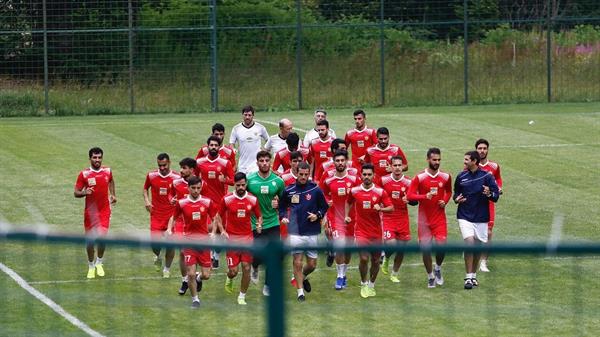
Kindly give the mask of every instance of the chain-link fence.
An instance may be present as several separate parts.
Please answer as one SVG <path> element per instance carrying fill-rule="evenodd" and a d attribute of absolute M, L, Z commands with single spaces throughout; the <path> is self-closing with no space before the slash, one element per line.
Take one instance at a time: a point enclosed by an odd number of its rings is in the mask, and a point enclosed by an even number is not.
<path fill-rule="evenodd" d="M 431 105 L 600 100 L 600 3 L 593 0 L 548 0 L 526 1 L 487 0 L 383 0 L 375 1 L 341 0 L 194 1 L 172 0 L 58 1 L 4 0 L 0 5 L 0 115 L 52 115 L 208 111 L 235 110 L 248 103 L 260 108 L 297 109 L 325 106 Z"/>

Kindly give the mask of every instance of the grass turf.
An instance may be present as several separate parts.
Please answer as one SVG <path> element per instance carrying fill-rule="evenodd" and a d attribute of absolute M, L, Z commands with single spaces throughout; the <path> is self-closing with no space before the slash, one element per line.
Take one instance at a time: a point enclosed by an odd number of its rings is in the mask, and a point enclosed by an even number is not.
<path fill-rule="evenodd" d="M 447 256 L 445 287 L 429 291 L 419 256 L 410 255 L 401 271 L 401 285 L 395 286 L 380 274 L 377 297 L 363 301 L 358 295 L 358 270 L 350 270 L 350 288 L 340 293 L 333 290 L 335 270 L 322 267 L 312 277 L 313 291 L 299 308 L 292 288 L 286 287 L 288 335 L 315 335 L 351 336 L 408 334 L 412 335 L 590 335 L 600 319 L 594 309 L 598 306 L 597 258 L 546 258 L 538 256 L 493 256 L 492 273 L 479 276 L 483 287 L 472 292 L 462 291 L 463 268 L 460 255 Z M 425 166 L 425 150 L 432 145 L 442 148 L 442 169 L 455 176 L 462 166 L 462 154 L 473 147 L 475 139 L 483 136 L 491 142 L 490 159 L 500 162 L 506 191 L 497 208 L 496 241 L 547 241 L 555 215 L 564 214 L 562 240 L 600 241 L 598 182 L 594 174 L 600 167 L 600 104 L 521 105 L 385 109 L 368 109 L 368 125 L 390 127 L 392 140 L 407 152 L 410 176 Z M 156 153 L 167 151 L 175 163 L 184 156 L 193 156 L 207 137 L 214 122 L 224 123 L 228 130 L 241 119 L 239 113 L 211 114 L 2 119 L 0 125 L 0 154 L 4 160 L 0 168 L 0 219 L 21 228 L 41 223 L 55 230 L 81 233 L 83 201 L 71 197 L 77 172 L 88 165 L 87 150 L 96 144 L 105 150 L 105 164 L 113 168 L 119 201 L 113 212 L 112 234 L 147 233 L 148 221 L 141 192 L 146 171 L 154 168 Z M 153 269 L 150 250 L 110 248 L 106 256 L 107 279 L 85 282 L 85 254 L 82 247 L 13 243 L 3 243 L 0 249 L 0 260 L 74 315 L 102 334 L 183 335 L 195 327 L 205 335 L 265 335 L 265 312 L 260 287 L 252 286 L 248 295 L 249 308 L 238 308 L 234 295 L 228 296 L 223 292 L 224 268 L 204 285 L 202 311 L 189 311 L 189 295 L 182 299 L 175 294 L 179 279 L 161 280 Z M 0 319 L 0 335 L 41 334 L 80 335 L 79 331 L 14 284 L 5 274 L 0 274 L 0 286 L 7 294 Z M 289 116 L 298 129 L 310 129 L 313 120 L 310 111 L 296 112 L 257 112 L 256 119 L 273 122 Z M 339 136 L 352 126 L 351 109 L 330 111 L 329 120 Z M 454 218 L 455 205 L 447 207 L 450 241 L 461 240 Z M 274 125 L 265 123 L 271 134 L 277 131 Z M 413 224 L 417 212 L 411 209 Z"/>

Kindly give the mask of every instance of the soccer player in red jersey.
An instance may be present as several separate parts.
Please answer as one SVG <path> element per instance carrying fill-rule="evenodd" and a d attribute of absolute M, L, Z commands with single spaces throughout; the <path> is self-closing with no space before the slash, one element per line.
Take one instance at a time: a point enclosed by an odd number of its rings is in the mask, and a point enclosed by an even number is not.
<path fill-rule="evenodd" d="M 483 170 L 491 173 L 494 177 L 501 193 L 502 195 L 502 180 L 500 166 L 498 163 L 488 160 L 489 142 L 485 139 L 480 139 L 475 142 L 475 147 L 480 157 L 479 167 Z M 489 205 L 490 220 L 488 223 L 488 241 L 485 245 L 490 245 L 492 238 L 492 232 L 495 222 L 495 203 L 490 200 Z M 482 252 L 479 268 L 481 272 L 489 272 L 488 263 L 488 252 Z"/>
<path fill-rule="evenodd" d="M 298 176 L 298 167 L 299 163 L 304 161 L 303 155 L 298 151 L 293 151 L 290 155 L 291 160 L 290 161 L 290 168 L 284 172 L 281 176 L 283 180 L 286 187 L 290 185 L 295 184 Z"/>
<path fill-rule="evenodd" d="M 180 170 L 180 178 L 173 181 L 172 186 L 173 184 L 172 190 L 176 193 L 171 202 L 174 206 L 178 200 L 186 198 L 189 193 L 189 188 L 187 180 L 194 175 L 193 174 L 196 168 L 196 160 L 192 158 L 186 157 L 179 162 Z M 180 251 L 179 258 L 179 263 L 182 279 L 182 283 L 178 293 L 180 295 L 184 295 L 188 288 L 187 269 L 182 251 Z M 184 225 L 182 216 L 175 219 L 175 223 L 173 229 L 173 235 L 180 238 L 183 234 L 183 227 Z"/>
<path fill-rule="evenodd" d="M 408 162 L 406 157 L 401 148 L 394 144 L 389 144 L 389 130 L 385 127 L 380 127 L 377 131 L 377 144 L 368 148 L 364 158 L 365 162 L 373 164 L 375 169 L 375 176 L 383 176 L 388 174 L 391 172 L 390 159 L 393 156 L 399 156 L 403 158 L 403 171 L 408 171 Z"/>
<path fill-rule="evenodd" d="M 168 226 L 168 222 L 174 211 L 175 206 L 172 202 L 172 198 L 175 194 L 172 184 L 174 180 L 180 178 L 178 174 L 170 169 L 170 159 L 168 153 L 160 153 L 157 157 L 157 161 L 158 169 L 148 173 L 144 184 L 143 195 L 146 209 L 150 214 L 150 225 L 151 235 L 153 239 L 158 240 L 164 237 Z M 167 248 L 165 254 L 165 264 L 163 270 L 163 278 L 170 278 L 170 267 L 174 257 L 174 249 Z M 155 255 L 154 259 L 154 263 L 158 271 L 160 271 L 162 263 L 160 256 L 161 250 L 161 246 L 156 244 L 152 244 L 152 249 Z"/>
<path fill-rule="evenodd" d="M 251 220 L 252 214 L 256 219 L 256 230 L 260 233 L 262 226 L 262 218 L 257 198 L 247 192 L 246 188 L 247 184 L 247 179 L 245 173 L 239 172 L 234 175 L 234 184 L 235 192 L 227 194 L 221 203 L 221 207 L 219 213 L 224 224 L 223 235 L 227 237 L 230 242 L 252 243 L 253 239 L 253 234 Z M 239 305 L 246 305 L 245 297 L 250 281 L 250 274 L 252 259 L 252 255 L 246 251 L 230 251 L 226 254 L 228 269 L 225 285 L 225 290 L 229 293 L 233 293 L 233 279 L 238 275 L 238 267 L 241 262 L 242 266 L 242 275 L 240 291 L 237 300 Z"/>
<path fill-rule="evenodd" d="M 391 199 L 394 207 L 394 211 L 389 213 L 383 213 L 382 219 L 383 223 L 383 237 L 385 243 L 394 245 L 398 244 L 405 245 L 411 240 L 409 215 L 407 206 L 409 203 L 407 196 L 411 181 L 410 177 L 404 176 L 402 170 L 403 166 L 402 157 L 398 156 L 392 156 L 391 161 L 392 173 L 377 179 L 377 184 L 387 192 Z M 393 263 L 392 272 L 390 279 L 393 283 L 399 283 L 398 274 L 404 256 L 403 252 L 397 252 Z M 389 261 L 393 252 L 386 252 L 386 256 L 382 265 L 382 272 L 387 275 L 389 266 Z M 410 204 L 417 204 L 412 202 Z"/>
<path fill-rule="evenodd" d="M 333 158 L 322 164 L 323 173 L 319 181 L 323 181 L 327 178 L 332 177 L 336 171 L 336 167 Z M 338 150 L 342 150 L 347 151 L 347 145 L 345 141 L 339 138 L 337 138 L 332 141 L 331 148 L 331 152 L 335 154 Z M 354 162 L 348 159 L 346 162 L 346 167 L 348 174 L 357 176 L 359 173 Z"/>
<path fill-rule="evenodd" d="M 333 176 L 321 181 L 321 188 L 330 207 L 327 211 L 327 217 L 328 223 L 327 230 L 331 232 L 331 237 L 334 242 L 344 244 L 346 240 L 354 236 L 354 220 L 347 224 L 345 221 L 345 207 L 348 197 L 350 189 L 360 184 L 359 178 L 348 174 L 347 167 L 348 153 L 344 150 L 339 150 L 335 152 L 333 159 L 335 163 L 335 172 Z M 346 273 L 349 262 L 350 264 L 351 254 L 346 254 L 342 252 L 335 252 L 335 258 L 337 273 L 336 281 L 334 286 L 336 290 L 341 290 L 345 288 L 347 283 Z"/>
<path fill-rule="evenodd" d="M 214 221 L 218 211 L 218 205 L 211 200 L 200 195 L 202 188 L 202 181 L 197 176 L 193 176 L 188 179 L 188 185 L 189 193 L 187 197 L 177 201 L 175 211 L 169 222 L 169 226 L 167 232 L 170 236 L 173 232 L 173 226 L 176 219 L 181 216 L 184 222 L 183 235 L 183 239 L 192 242 L 198 240 L 207 240 L 209 236 L 209 229 L 214 234 L 218 221 Z M 197 282 L 188 282 L 192 298 L 192 308 L 197 308 L 201 305 L 197 294 L 201 290 L 202 280 L 210 279 L 211 269 L 211 257 L 210 250 L 199 250 L 191 248 L 184 248 L 183 253 L 187 269 L 188 280 L 193 280 L 195 277 Z M 201 271 L 198 279 L 196 276 L 196 265 L 200 265 Z M 209 227 L 209 222 L 212 218 L 212 222 Z"/>
<path fill-rule="evenodd" d="M 234 171 L 236 168 L 236 152 L 234 148 L 230 146 L 223 145 L 223 140 L 225 136 L 225 130 L 224 126 L 220 123 L 215 123 L 212 127 L 212 135 L 219 138 L 220 146 L 218 150 L 218 155 L 223 158 L 231 162 Z M 203 145 L 199 150 L 196 159 L 200 159 L 209 155 L 208 145 Z"/>
<path fill-rule="evenodd" d="M 347 203 L 345 209 L 345 222 L 349 223 L 353 220 L 350 216 L 350 209 L 352 204 L 355 204 L 355 242 L 360 245 L 378 244 L 382 244 L 382 235 L 381 212 L 393 212 L 393 207 L 392 202 L 385 190 L 373 184 L 374 172 L 374 168 L 372 164 L 364 163 L 361 170 L 362 184 L 350 189 Z M 364 251 L 359 253 L 360 260 L 359 267 L 361 278 L 361 290 L 360 294 L 362 298 L 372 297 L 376 295 L 375 288 L 375 282 L 380 266 L 379 259 L 381 255 L 381 251 L 366 252 Z M 370 256 L 371 263 L 370 270 L 368 265 Z M 370 277 L 367 281 L 367 271 Z"/>
<path fill-rule="evenodd" d="M 275 153 L 273 163 L 273 172 L 279 175 L 289 169 L 291 165 L 291 152 L 297 151 L 301 153 L 303 157 L 303 161 L 307 159 L 309 153 L 309 149 L 299 145 L 299 136 L 295 133 L 291 133 L 287 136 L 286 141 L 287 147 L 282 149 Z"/>
<path fill-rule="evenodd" d="M 107 167 L 102 166 L 103 154 L 103 150 L 97 147 L 89 149 L 90 167 L 85 169 L 79 173 L 74 189 L 74 195 L 77 199 L 85 197 L 84 226 L 86 235 L 99 236 L 105 235 L 108 231 L 110 225 L 111 209 L 111 205 L 116 203 L 117 199 L 115 193 L 115 185 L 111 169 Z M 103 257 L 105 250 L 105 244 L 97 243 L 97 256 L 94 263 L 94 259 L 96 254 L 93 243 L 89 243 L 86 247 L 88 259 L 88 269 L 87 278 L 94 278 L 96 274 L 102 278 L 105 274 L 103 267 Z"/>
<path fill-rule="evenodd" d="M 322 164 L 327 161 L 332 157 L 331 144 L 334 138 L 328 136 L 329 124 L 327 120 L 320 120 L 317 124 L 316 129 L 320 138 L 312 140 L 309 147 L 309 155 L 308 160 L 311 165 L 311 170 L 313 179 L 318 185 L 318 182 L 323 173 Z"/>
<path fill-rule="evenodd" d="M 452 186 L 450 174 L 439 170 L 441 159 L 441 151 L 437 148 L 430 148 L 427 152 L 427 157 L 428 167 L 423 171 L 416 175 L 411 182 L 408 195 L 408 200 L 419 202 L 418 213 L 418 237 L 420 245 L 430 246 L 433 238 L 439 244 L 444 244 L 447 240 L 447 223 L 445 211 L 445 207 L 452 196 Z M 423 260 L 428 277 L 428 288 L 435 288 L 436 284 L 441 286 L 444 282 L 441 271 L 441 266 L 443 262 L 445 254 L 440 252 L 436 253 L 436 263 L 435 268 L 432 268 L 432 260 L 430 252 L 423 252 Z"/>
<path fill-rule="evenodd" d="M 377 134 L 375 129 L 368 128 L 366 124 L 366 113 L 360 109 L 353 112 L 355 124 L 355 128 L 348 131 L 345 136 L 345 141 L 350 147 L 352 154 L 352 160 L 358 163 L 362 164 L 368 148 L 375 145 L 377 141 Z"/>

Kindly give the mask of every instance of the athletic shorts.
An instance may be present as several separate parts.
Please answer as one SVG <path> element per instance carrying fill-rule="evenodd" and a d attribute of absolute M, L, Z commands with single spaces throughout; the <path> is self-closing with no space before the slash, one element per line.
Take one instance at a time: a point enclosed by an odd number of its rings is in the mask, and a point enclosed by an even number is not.
<path fill-rule="evenodd" d="M 377 237 L 373 237 L 355 236 L 354 240 L 356 245 L 366 246 L 373 245 L 380 245 L 384 242 L 383 241 L 381 236 Z M 381 251 L 371 251 L 369 252 L 373 255 L 381 255 Z"/>
<path fill-rule="evenodd" d="M 392 240 L 405 241 L 410 241 L 411 239 L 410 229 L 408 228 L 402 228 L 394 227 L 396 228 L 387 229 L 384 227 L 383 233 L 383 237 L 384 241 Z"/>
<path fill-rule="evenodd" d="M 462 237 L 465 239 L 469 237 L 475 237 L 479 241 L 484 243 L 488 241 L 488 223 L 484 222 L 478 223 L 471 222 L 463 219 L 458 219 L 458 222 Z"/>
<path fill-rule="evenodd" d="M 233 268 L 237 267 L 240 263 L 240 262 L 247 263 L 251 263 L 253 262 L 253 258 L 251 254 L 247 251 L 228 251 L 227 250 L 226 255 L 227 264 L 229 268 Z"/>
<path fill-rule="evenodd" d="M 290 234 L 288 237 L 288 244 L 292 247 L 305 246 L 312 245 L 316 245 L 318 241 L 318 235 L 300 235 Z M 300 254 L 304 253 L 309 258 L 315 259 L 319 256 L 316 250 L 292 250 L 291 253 L 294 254 Z"/>
<path fill-rule="evenodd" d="M 168 227 L 169 217 L 167 218 L 156 216 L 152 216 L 151 214 L 150 219 L 150 228 L 152 232 L 157 231 L 166 231 Z"/>
<path fill-rule="evenodd" d="M 100 212 L 93 214 L 86 212 L 84 214 L 84 229 L 86 234 L 102 235 L 107 233 L 110 226 L 111 212 L 110 208 L 107 209 L 109 210 Z"/>
<path fill-rule="evenodd" d="M 186 266 L 193 266 L 197 264 L 205 268 L 211 268 L 212 264 L 211 257 L 211 250 L 198 250 L 186 248 L 182 250 L 183 255 L 184 257 L 184 261 Z"/>
<path fill-rule="evenodd" d="M 445 243 L 447 240 L 447 225 L 437 225 L 431 226 L 423 224 L 418 224 L 418 238 L 420 243 L 430 243 L 434 238 L 437 243 Z"/>

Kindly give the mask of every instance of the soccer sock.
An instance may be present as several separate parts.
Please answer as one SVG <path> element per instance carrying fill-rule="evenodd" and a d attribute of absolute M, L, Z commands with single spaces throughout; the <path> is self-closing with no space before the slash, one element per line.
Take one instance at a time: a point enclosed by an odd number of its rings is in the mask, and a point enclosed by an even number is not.
<path fill-rule="evenodd" d="M 96 260 L 95 264 L 97 265 L 101 265 L 103 263 L 103 259 L 99 257 L 97 257 Z"/>
<path fill-rule="evenodd" d="M 193 296 L 192 299 L 193 302 L 198 301 L 199 301 L 199 297 L 197 296 Z"/>
<path fill-rule="evenodd" d="M 435 278 L 434 273 L 428 273 L 428 278 L 431 279 Z"/>
<path fill-rule="evenodd" d="M 392 271 L 392 276 L 398 276 L 399 272 L 397 271 Z"/>
<path fill-rule="evenodd" d="M 182 277 L 182 282 L 186 282 L 187 284 L 188 280 L 188 276 L 187 275 Z"/>
<path fill-rule="evenodd" d="M 304 295 L 304 289 L 302 288 L 298 289 L 297 290 L 297 296 L 300 297 L 298 296 Z"/>
<path fill-rule="evenodd" d="M 347 270 L 348 266 L 348 264 L 342 264 L 342 277 L 345 277 L 346 275 Z"/>
<path fill-rule="evenodd" d="M 239 296 L 237 297 L 241 298 L 245 298 L 245 296 L 246 294 L 240 291 Z"/>
<path fill-rule="evenodd" d="M 95 266 L 94 262 L 89 262 L 88 260 L 88 264 L 89 268 L 94 268 Z"/>
<path fill-rule="evenodd" d="M 476 273 L 472 273 L 472 277 L 470 278 L 476 278 Z"/>
<path fill-rule="evenodd" d="M 436 264 L 434 266 L 434 270 L 436 271 L 440 271 L 441 270 L 441 266 L 440 266 Z"/>
<path fill-rule="evenodd" d="M 365 282 L 361 281 L 361 286 L 368 285 L 368 282 Z"/>
<path fill-rule="evenodd" d="M 369 281 L 368 284 L 369 289 L 370 288 L 374 288 L 375 284 L 374 282 Z"/>
<path fill-rule="evenodd" d="M 337 273 L 337 277 L 340 278 L 344 276 L 344 270 L 343 272 L 344 266 L 344 264 L 336 264 Z"/>
<path fill-rule="evenodd" d="M 163 269 L 163 272 L 169 272 L 170 271 L 170 267 L 166 267 L 166 265 Z"/>

